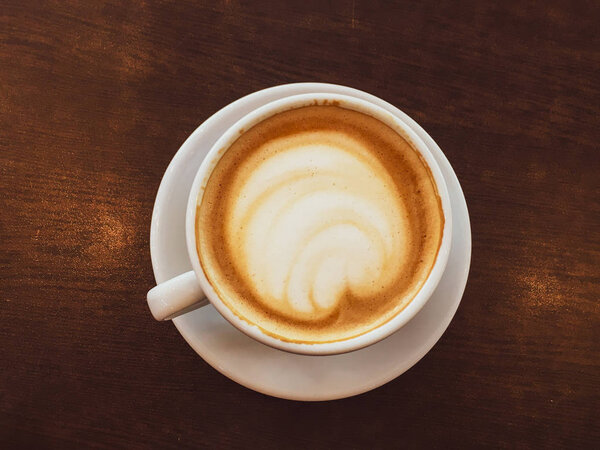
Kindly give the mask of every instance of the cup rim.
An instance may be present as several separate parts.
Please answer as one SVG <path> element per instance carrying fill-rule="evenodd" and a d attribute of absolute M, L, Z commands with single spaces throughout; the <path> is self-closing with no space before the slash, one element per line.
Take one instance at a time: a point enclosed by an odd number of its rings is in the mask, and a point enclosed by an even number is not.
<path fill-rule="evenodd" d="M 449 194 L 446 183 L 440 168 L 427 146 L 422 140 L 403 120 L 371 102 L 347 95 L 323 93 L 310 93 L 290 96 L 267 103 L 244 116 L 225 131 L 213 145 L 207 154 L 196 174 L 189 194 L 186 212 L 186 241 L 190 260 L 199 283 L 209 301 L 225 319 L 242 332 L 260 342 L 275 348 L 293 353 L 311 355 L 328 355 L 345 353 L 369 346 L 391 335 L 407 323 L 418 313 L 430 298 L 442 277 L 447 263 L 451 245 L 452 229 L 452 218 Z M 360 335 L 338 341 L 319 343 L 302 343 L 285 341 L 264 333 L 258 326 L 237 316 L 220 298 L 214 290 L 200 263 L 196 248 L 195 222 L 197 207 L 212 172 L 222 156 L 242 132 L 278 113 L 311 105 L 327 104 L 334 101 L 341 107 L 365 113 L 381 121 L 402 135 L 423 158 L 429 167 L 438 191 L 444 216 L 444 223 L 442 239 L 433 267 L 422 286 L 406 307 L 385 323 Z"/>

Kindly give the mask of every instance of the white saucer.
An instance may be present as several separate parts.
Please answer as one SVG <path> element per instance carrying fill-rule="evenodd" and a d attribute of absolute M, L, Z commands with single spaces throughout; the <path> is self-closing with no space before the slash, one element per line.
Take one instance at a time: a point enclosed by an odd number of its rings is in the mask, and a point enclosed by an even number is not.
<path fill-rule="evenodd" d="M 319 83 L 299 83 L 274 87 L 253 93 L 230 104 L 205 121 L 183 144 L 167 168 L 159 188 L 153 213 L 150 239 L 152 263 L 156 281 L 161 282 L 192 269 L 186 248 L 184 228 L 186 203 L 194 176 L 207 152 L 220 135 L 236 121 L 259 106 L 283 97 L 305 93 L 337 93 L 358 97 L 379 105 L 404 120 L 426 143 L 442 170 L 450 193 L 454 227 L 451 251 L 446 271 L 435 292 L 423 309 L 406 325 L 390 337 L 374 345 L 352 353 L 332 356 L 308 356 L 286 353 L 261 344 L 246 336 L 230 324 L 210 305 L 172 320 L 180 333 L 198 354 L 215 369 L 240 384 L 265 394 L 287 399 L 311 401 L 338 399 L 363 393 L 387 383 L 409 369 L 429 351 L 446 330 L 458 307 L 467 281 L 471 255 L 471 232 L 467 207 L 463 193 L 455 173 L 439 147 L 419 125 L 399 109 L 367 93 L 342 86 Z"/>

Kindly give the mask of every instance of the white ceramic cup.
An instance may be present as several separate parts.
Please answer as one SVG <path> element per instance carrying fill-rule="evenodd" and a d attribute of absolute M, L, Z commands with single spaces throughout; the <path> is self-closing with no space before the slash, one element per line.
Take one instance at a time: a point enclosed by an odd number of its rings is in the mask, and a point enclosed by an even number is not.
<path fill-rule="evenodd" d="M 211 303 L 225 319 L 241 331 L 258 341 L 278 349 L 300 354 L 321 355 L 339 354 L 359 349 L 375 343 L 395 332 L 417 314 L 433 293 L 444 271 L 451 247 L 452 219 L 449 195 L 444 178 L 434 158 L 423 141 L 401 120 L 377 105 L 349 96 L 333 94 L 304 94 L 287 97 L 267 104 L 246 115 L 226 131 L 214 144 L 199 168 L 190 191 L 186 214 L 186 239 L 189 257 L 194 270 L 180 275 L 156 286 L 148 292 L 147 299 L 150 310 L 156 320 L 168 320 Z M 410 142 L 415 150 L 419 152 L 431 170 L 440 198 L 445 221 L 442 240 L 434 265 L 427 279 L 417 294 L 405 308 L 390 320 L 378 327 L 362 335 L 340 341 L 314 344 L 287 342 L 265 334 L 260 328 L 236 316 L 217 295 L 208 280 L 201 266 L 197 252 L 195 226 L 197 206 L 201 201 L 207 181 L 224 152 L 245 130 L 278 113 L 308 105 L 332 103 L 336 102 L 339 106 L 367 114 L 390 126 Z"/>

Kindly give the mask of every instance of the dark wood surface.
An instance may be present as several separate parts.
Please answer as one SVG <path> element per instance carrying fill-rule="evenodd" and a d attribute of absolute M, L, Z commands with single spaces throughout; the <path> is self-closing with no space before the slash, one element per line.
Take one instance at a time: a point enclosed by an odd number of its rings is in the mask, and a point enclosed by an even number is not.
<path fill-rule="evenodd" d="M 3 448 L 160 447 L 352 448 L 399 447 L 599 448 L 600 444 L 600 155 L 599 142 L 600 73 L 599 2 L 470 2 L 442 3 L 431 1 L 402 4 L 363 2 L 77 2 L 0 1 L 0 349 L 0 443 Z M 473 256 L 469 281 L 460 308 L 442 340 L 414 368 L 387 385 L 351 399 L 311 404 L 270 398 L 241 387 L 212 369 L 185 343 L 172 324 L 154 322 L 146 307 L 145 293 L 154 283 L 149 252 L 149 230 L 153 201 L 164 170 L 184 139 L 213 112 L 243 95 L 273 85 L 298 81 L 325 81 L 357 87 L 397 105 L 423 125 L 445 151 L 462 184 L 470 210 L 473 236 Z"/>

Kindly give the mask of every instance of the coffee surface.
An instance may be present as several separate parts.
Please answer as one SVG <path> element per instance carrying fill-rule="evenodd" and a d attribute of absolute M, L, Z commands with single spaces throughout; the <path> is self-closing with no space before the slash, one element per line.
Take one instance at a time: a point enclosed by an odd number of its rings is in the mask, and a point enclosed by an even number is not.
<path fill-rule="evenodd" d="M 386 124 L 368 115 L 338 106 L 304 106 L 272 116 L 245 132 L 226 150 L 210 176 L 197 212 L 196 227 L 198 256 L 207 278 L 223 302 L 240 318 L 259 327 L 268 334 L 286 341 L 316 343 L 344 340 L 367 332 L 390 320 L 409 304 L 425 281 L 433 266 L 441 243 L 444 218 L 439 197 L 429 168 L 409 142 Z"/>

